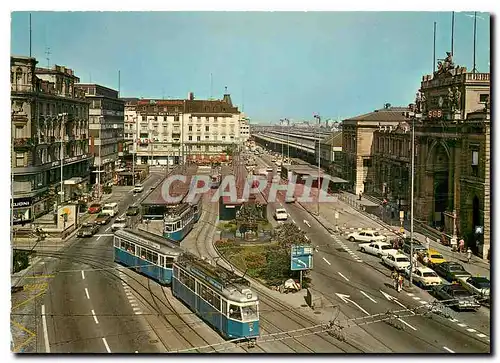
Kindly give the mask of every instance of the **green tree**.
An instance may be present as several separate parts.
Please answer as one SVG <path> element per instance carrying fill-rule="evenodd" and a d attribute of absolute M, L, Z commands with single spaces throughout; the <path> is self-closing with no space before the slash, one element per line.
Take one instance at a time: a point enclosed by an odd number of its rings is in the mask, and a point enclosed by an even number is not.
<path fill-rule="evenodd" d="M 292 223 L 284 223 L 278 227 L 275 231 L 275 238 L 278 242 L 281 248 L 285 249 L 289 251 L 292 245 L 310 245 L 310 240 L 307 239 L 304 231 L 300 230 L 296 224 Z"/>

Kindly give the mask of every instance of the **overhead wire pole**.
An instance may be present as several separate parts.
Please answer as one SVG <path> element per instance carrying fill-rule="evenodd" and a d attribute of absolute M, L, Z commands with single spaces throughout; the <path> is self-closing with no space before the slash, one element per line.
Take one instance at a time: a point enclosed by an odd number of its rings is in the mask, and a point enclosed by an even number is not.
<path fill-rule="evenodd" d="M 452 15 L 451 30 L 451 54 L 453 57 L 454 53 L 454 17 L 454 11 L 452 11 Z"/>
<path fill-rule="evenodd" d="M 320 129 L 321 119 L 320 115 L 316 114 L 314 116 L 318 121 L 318 183 L 317 181 L 318 186 L 317 207 L 317 211 L 318 217 L 320 214 L 320 208 L 319 199 L 321 187 L 321 180 L 320 176 L 321 164 L 321 151 L 320 146 L 321 148 L 320 135 Z"/>
<path fill-rule="evenodd" d="M 436 27 L 437 23 L 435 22 L 434 21 L 433 30 L 433 73 L 434 73 L 436 68 L 435 64 L 436 60 Z"/>
<path fill-rule="evenodd" d="M 476 34 L 477 16 L 477 12 L 474 12 L 474 22 L 473 41 L 473 68 L 472 73 L 476 73 L 477 72 L 476 67 Z"/>

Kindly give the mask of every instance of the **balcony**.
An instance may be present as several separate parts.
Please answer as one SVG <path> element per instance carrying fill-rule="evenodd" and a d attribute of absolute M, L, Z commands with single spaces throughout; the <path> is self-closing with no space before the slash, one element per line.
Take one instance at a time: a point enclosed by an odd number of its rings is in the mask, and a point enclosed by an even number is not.
<path fill-rule="evenodd" d="M 13 140 L 13 144 L 14 148 L 18 149 L 25 148 L 29 148 L 35 145 L 34 139 L 30 138 L 16 138 Z"/>

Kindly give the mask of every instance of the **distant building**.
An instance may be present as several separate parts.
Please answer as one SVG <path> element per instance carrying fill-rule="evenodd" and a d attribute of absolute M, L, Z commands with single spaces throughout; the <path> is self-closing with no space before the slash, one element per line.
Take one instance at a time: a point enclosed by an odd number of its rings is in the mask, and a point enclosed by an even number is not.
<path fill-rule="evenodd" d="M 124 101 L 118 98 L 118 91 L 98 84 L 77 84 L 75 87 L 85 92 L 86 99 L 90 102 L 89 111 L 89 117 L 90 151 L 94 156 L 94 163 L 92 168 L 91 181 L 95 186 L 109 186 L 118 181 L 117 171 L 120 169 L 121 162 L 118 154 L 123 152 L 124 117 Z"/>
<path fill-rule="evenodd" d="M 196 100 L 191 92 L 186 99 L 169 99 L 165 100 L 149 99 L 128 99 L 126 106 L 126 139 L 134 139 L 136 143 L 137 157 L 137 163 L 153 165 L 171 165 L 180 164 L 184 160 L 208 160 L 218 158 L 229 148 L 243 144 L 249 137 L 249 130 L 248 119 L 233 105 L 229 94 L 225 94 L 222 100 Z"/>
<path fill-rule="evenodd" d="M 11 126 L 12 148 L 11 169 L 13 180 L 14 223 L 28 222 L 37 217 L 56 210 L 56 206 L 60 203 L 61 175 L 61 158 L 63 167 L 63 201 L 76 201 L 88 190 L 89 176 L 89 168 L 92 158 L 88 151 L 88 104 L 83 93 L 74 86 L 79 80 L 70 69 L 57 65 L 50 69 L 36 67 L 37 62 L 35 58 L 11 56 Z M 63 151 L 61 156 L 61 141 L 63 145 Z"/>
<path fill-rule="evenodd" d="M 315 151 L 316 159 L 319 152 L 321 156 L 321 166 L 332 176 L 338 177 L 342 175 L 342 143 L 343 139 L 342 136 L 342 132 L 335 132 L 330 135 L 322 139 L 320 144 L 320 148 L 318 148 L 318 141 L 315 142 Z"/>
<path fill-rule="evenodd" d="M 355 194 L 364 193 L 370 193 L 374 191 L 375 174 L 376 172 L 373 166 L 373 134 L 381 127 L 389 129 L 396 128 L 399 123 L 405 120 L 404 112 L 408 111 L 408 108 L 402 107 L 391 107 L 388 103 L 383 109 L 379 109 L 369 113 L 347 119 L 342 121 L 342 149 L 343 159 L 342 178 L 350 182 L 350 188 Z"/>

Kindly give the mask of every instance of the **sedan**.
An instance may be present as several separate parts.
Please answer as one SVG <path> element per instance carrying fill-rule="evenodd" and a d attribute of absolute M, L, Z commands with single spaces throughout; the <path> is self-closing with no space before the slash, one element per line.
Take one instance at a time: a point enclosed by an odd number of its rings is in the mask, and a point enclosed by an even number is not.
<path fill-rule="evenodd" d="M 367 242 L 372 242 L 381 241 L 385 242 L 387 239 L 387 237 L 378 233 L 377 231 L 371 231 L 367 230 L 369 231 L 354 232 L 348 235 L 347 239 L 352 242 L 356 241 Z"/>
<path fill-rule="evenodd" d="M 101 205 L 97 203 L 95 203 L 91 205 L 90 206 L 88 209 L 88 213 L 91 214 L 95 214 L 101 212 Z"/>
<path fill-rule="evenodd" d="M 437 273 L 428 267 L 422 266 L 421 267 L 417 267 L 413 269 L 412 278 L 414 284 L 424 289 L 430 287 L 440 285 L 442 284 L 442 279 L 436 274 Z M 405 275 L 409 278 L 409 265 L 405 270 Z"/>
<path fill-rule="evenodd" d="M 459 310 L 472 310 L 477 311 L 480 307 L 480 305 L 476 299 L 465 288 L 460 285 L 456 284 L 452 284 L 448 285 L 440 285 L 432 287 L 432 292 L 436 297 L 437 299 L 442 300 L 444 305 L 455 308 Z"/>
<path fill-rule="evenodd" d="M 460 278 L 460 282 L 464 288 L 480 299 L 489 299 L 490 295 L 490 280 L 485 277 L 478 277 L 480 276 L 475 277 L 471 276 L 471 277 Z"/>
<path fill-rule="evenodd" d="M 111 220 L 112 218 L 110 215 L 102 213 L 100 213 L 97 217 L 95 221 L 95 223 L 100 225 L 104 225 L 108 224 Z"/>
<path fill-rule="evenodd" d="M 365 252 L 380 257 L 384 256 L 388 254 L 393 254 L 397 253 L 397 250 L 393 249 L 392 245 L 388 243 L 384 242 L 374 242 L 370 243 L 364 243 L 359 245 L 360 249 L 361 252 Z"/>
<path fill-rule="evenodd" d="M 466 278 L 472 275 L 467 271 L 464 268 L 461 264 L 454 262 L 443 262 L 435 267 L 436 273 L 445 279 L 450 282 L 457 281 L 461 278 Z"/>
<path fill-rule="evenodd" d="M 400 253 L 388 253 L 388 254 L 384 256 L 383 255 L 381 259 L 383 264 L 392 269 L 397 269 L 395 270 L 401 271 L 403 270 L 410 265 L 410 261 L 408 257 L 407 256 Z"/>
<path fill-rule="evenodd" d="M 127 222 L 126 218 L 122 217 L 118 217 L 112 225 L 111 230 L 114 231 L 118 230 L 119 229 L 123 229 L 127 227 Z"/>
<path fill-rule="evenodd" d="M 86 223 L 80 229 L 77 234 L 77 237 L 90 237 L 96 234 L 99 229 L 99 226 L 94 223 Z"/>

